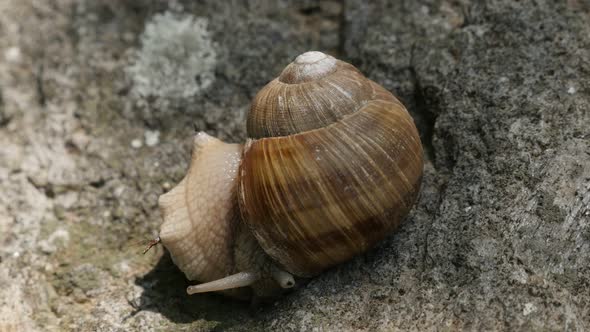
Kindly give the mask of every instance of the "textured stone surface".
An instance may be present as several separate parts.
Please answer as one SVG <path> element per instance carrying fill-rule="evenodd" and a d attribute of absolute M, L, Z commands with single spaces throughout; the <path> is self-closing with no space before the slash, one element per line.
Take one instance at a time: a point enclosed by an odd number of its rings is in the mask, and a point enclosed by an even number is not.
<path fill-rule="evenodd" d="M 0 6 L 0 330 L 92 330 L 115 331 L 186 330 L 396 330 L 586 330 L 590 328 L 590 29 L 590 5 L 586 0 L 550 1 L 326 1 L 174 1 L 6 0 Z M 243 141 L 245 112 L 252 96 L 297 54 L 310 49 L 327 50 L 357 65 L 365 74 L 399 95 L 415 118 L 423 137 L 428 159 L 420 201 L 400 231 L 368 253 L 319 276 L 278 302 L 256 308 L 215 295 L 185 296 L 187 282 L 160 247 L 144 256 L 140 254 L 147 240 L 155 235 L 161 219 L 156 207 L 157 197 L 182 178 L 188 162 L 193 127 L 232 142 Z M 190 19 L 207 21 L 198 46 L 190 37 L 178 50 L 212 48 L 202 63 L 209 73 L 207 84 L 195 77 L 195 84 L 165 76 L 161 82 L 185 82 L 190 86 L 171 86 L 175 94 L 137 94 L 137 70 L 147 40 L 145 27 L 157 27 L 157 17 L 169 18 L 166 28 Z M 182 56 L 168 50 L 157 55 L 174 70 L 154 71 L 164 75 L 173 75 Z"/>

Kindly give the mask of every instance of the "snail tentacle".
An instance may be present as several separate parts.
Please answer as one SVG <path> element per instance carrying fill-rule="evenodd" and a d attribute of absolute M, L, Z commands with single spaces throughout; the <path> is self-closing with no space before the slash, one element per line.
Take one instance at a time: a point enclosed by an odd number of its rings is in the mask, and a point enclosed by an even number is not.
<path fill-rule="evenodd" d="M 161 241 L 160 237 L 159 236 L 149 242 L 147 246 L 144 250 L 143 253 L 144 255 L 153 247 L 160 243 Z"/>
<path fill-rule="evenodd" d="M 283 288 L 291 288 L 295 286 L 295 282 L 294 278 L 292 274 L 284 270 L 280 269 L 276 267 L 273 267 L 271 274 L 274 280 Z"/>
<path fill-rule="evenodd" d="M 187 293 L 190 295 L 198 293 L 227 290 L 237 288 L 249 286 L 256 282 L 260 278 L 257 274 L 253 272 L 239 272 L 241 273 L 234 274 L 221 279 L 216 280 L 202 284 L 189 286 L 187 289 Z"/>

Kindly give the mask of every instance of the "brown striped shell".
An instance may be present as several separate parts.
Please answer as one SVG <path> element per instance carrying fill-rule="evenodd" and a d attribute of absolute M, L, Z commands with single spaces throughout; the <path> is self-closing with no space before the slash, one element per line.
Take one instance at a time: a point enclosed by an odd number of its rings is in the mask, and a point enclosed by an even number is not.
<path fill-rule="evenodd" d="M 242 218 L 252 231 L 264 251 L 286 270 L 298 276 L 313 276 L 366 250 L 392 232 L 409 212 L 418 195 L 422 175 L 423 154 L 418 132 L 411 117 L 401 103 L 389 92 L 364 76 L 351 65 L 319 52 L 308 52 L 301 55 L 256 95 L 250 110 L 247 126 L 249 138 L 245 146 L 239 171 L 238 198 Z"/>

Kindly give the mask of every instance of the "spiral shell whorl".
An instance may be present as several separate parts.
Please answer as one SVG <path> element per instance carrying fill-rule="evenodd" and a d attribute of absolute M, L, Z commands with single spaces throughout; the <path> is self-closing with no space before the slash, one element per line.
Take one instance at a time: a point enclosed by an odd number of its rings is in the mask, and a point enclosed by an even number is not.
<path fill-rule="evenodd" d="M 247 123 L 248 137 L 257 138 L 286 136 L 324 127 L 337 121 L 348 114 L 356 112 L 368 101 L 374 99 L 374 91 L 369 80 L 353 66 L 347 63 L 320 52 L 308 52 L 299 56 L 283 70 L 280 76 L 269 83 L 258 93 L 252 102 Z"/>
<path fill-rule="evenodd" d="M 310 51 L 300 55 L 290 64 L 285 68 L 279 77 L 279 82 L 290 84 L 297 84 L 319 79 L 335 71 L 337 67 L 337 60 L 333 57 L 317 51 Z"/>

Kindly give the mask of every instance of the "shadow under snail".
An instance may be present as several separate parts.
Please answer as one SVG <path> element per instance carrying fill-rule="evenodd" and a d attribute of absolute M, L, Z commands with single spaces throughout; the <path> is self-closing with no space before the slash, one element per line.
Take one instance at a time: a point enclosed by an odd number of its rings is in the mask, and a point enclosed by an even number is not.
<path fill-rule="evenodd" d="M 321 52 L 307 52 L 300 55 L 258 93 L 252 102 L 247 121 L 248 138 L 245 144 L 227 144 L 200 131 L 195 137 L 191 163 L 187 174 L 177 186 L 158 199 L 164 220 L 158 239 L 168 250 L 174 262 L 189 279 L 203 283 L 187 287 L 188 294 L 216 291 L 238 298 L 272 297 L 294 286 L 296 277 L 312 277 L 367 250 L 395 230 L 410 210 L 418 195 L 423 170 L 423 152 L 418 133 L 411 117 L 402 104 L 389 92 L 363 75 L 353 66 Z"/>

